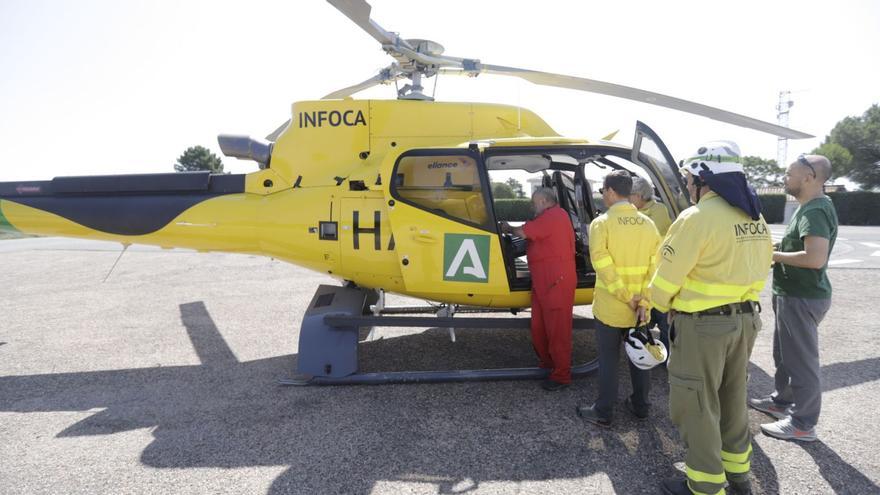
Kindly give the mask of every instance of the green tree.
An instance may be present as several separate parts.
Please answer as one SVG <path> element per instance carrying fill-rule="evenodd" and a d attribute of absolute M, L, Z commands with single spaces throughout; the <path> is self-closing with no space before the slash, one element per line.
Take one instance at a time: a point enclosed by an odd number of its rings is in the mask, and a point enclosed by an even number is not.
<path fill-rule="evenodd" d="M 852 160 L 845 175 L 866 189 L 880 187 L 880 105 L 874 104 L 859 117 L 846 117 L 835 125 L 825 142 L 837 144 L 845 148 L 851 153 Z"/>
<path fill-rule="evenodd" d="M 825 156 L 831 162 L 832 168 L 832 179 L 844 177 L 851 173 L 853 156 L 846 148 L 836 143 L 827 142 L 812 150 L 810 154 Z"/>
<path fill-rule="evenodd" d="M 516 197 L 513 189 L 508 183 L 496 182 L 492 182 L 492 191 L 494 199 L 513 199 Z"/>
<path fill-rule="evenodd" d="M 514 178 L 509 178 L 506 182 L 507 185 L 510 186 L 515 195 L 516 198 L 525 198 L 526 196 L 521 183 Z"/>
<path fill-rule="evenodd" d="M 782 185 L 781 180 L 785 171 L 777 165 L 776 160 L 762 158 L 755 156 L 745 156 L 743 159 L 743 167 L 746 175 L 751 186 L 756 188 L 763 187 L 774 187 Z"/>
<path fill-rule="evenodd" d="M 209 171 L 213 173 L 219 174 L 223 173 L 224 166 L 220 158 L 204 147 L 200 146 L 194 146 L 185 150 L 174 165 L 174 170 L 178 172 L 203 171 Z"/>

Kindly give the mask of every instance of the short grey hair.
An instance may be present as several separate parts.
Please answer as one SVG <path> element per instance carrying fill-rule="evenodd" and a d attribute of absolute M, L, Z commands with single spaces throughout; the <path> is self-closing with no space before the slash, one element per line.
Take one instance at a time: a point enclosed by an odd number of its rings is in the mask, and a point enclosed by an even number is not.
<path fill-rule="evenodd" d="M 541 196 L 553 204 L 558 204 L 558 200 L 557 195 L 555 190 L 549 187 L 537 187 L 532 194 L 533 199 L 536 196 Z"/>
<path fill-rule="evenodd" d="M 640 176 L 634 176 L 632 179 L 632 195 L 638 195 L 642 200 L 647 201 L 653 199 L 654 193 L 654 186 L 647 180 Z"/>

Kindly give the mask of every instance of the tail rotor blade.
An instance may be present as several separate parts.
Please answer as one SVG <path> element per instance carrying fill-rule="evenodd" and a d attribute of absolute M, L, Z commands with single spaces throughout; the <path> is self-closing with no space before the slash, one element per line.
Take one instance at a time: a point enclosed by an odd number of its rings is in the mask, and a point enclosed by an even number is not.
<path fill-rule="evenodd" d="M 265 137 L 265 139 L 271 142 L 275 142 L 280 135 L 287 127 L 292 120 L 288 119 L 282 124 L 278 127 L 275 130 Z"/>

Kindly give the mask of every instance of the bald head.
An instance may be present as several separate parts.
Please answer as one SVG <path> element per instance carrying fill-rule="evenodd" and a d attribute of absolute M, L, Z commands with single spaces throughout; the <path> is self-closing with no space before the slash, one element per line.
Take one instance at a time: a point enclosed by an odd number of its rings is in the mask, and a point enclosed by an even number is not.
<path fill-rule="evenodd" d="M 532 197 L 534 198 L 539 197 L 546 201 L 552 205 L 557 205 L 557 197 L 556 193 L 552 188 L 546 187 L 538 187 L 533 193 Z"/>
<path fill-rule="evenodd" d="M 826 157 L 819 155 L 803 155 L 803 159 L 806 160 L 815 172 L 817 181 L 822 184 L 831 178 L 831 163 Z M 807 165 L 802 163 L 799 159 L 792 163 L 807 170 L 811 169 Z"/>
<path fill-rule="evenodd" d="M 801 155 L 788 166 L 783 181 L 785 192 L 793 196 L 802 204 L 823 194 L 824 190 L 823 184 L 831 177 L 831 163 L 826 157 L 819 155 Z"/>
<path fill-rule="evenodd" d="M 541 214 L 545 210 L 554 206 L 557 204 L 557 197 L 556 193 L 552 188 L 544 187 L 539 187 L 532 193 L 532 203 L 536 216 Z"/>

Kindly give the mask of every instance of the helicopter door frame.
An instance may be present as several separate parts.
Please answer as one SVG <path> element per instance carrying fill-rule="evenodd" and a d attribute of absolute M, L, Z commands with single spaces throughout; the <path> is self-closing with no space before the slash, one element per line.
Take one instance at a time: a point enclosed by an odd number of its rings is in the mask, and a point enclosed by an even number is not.
<path fill-rule="evenodd" d="M 690 206 L 690 200 L 685 181 L 680 172 L 673 157 L 665 144 L 651 128 L 641 121 L 637 121 L 634 136 L 634 140 L 630 160 L 642 167 L 660 180 L 654 182 L 657 186 L 663 188 L 663 192 L 670 199 L 667 203 L 667 208 L 672 210 L 673 219 L 677 217 L 682 211 Z M 656 148 L 653 153 L 642 153 L 642 146 L 647 142 L 652 143 Z M 655 156 L 658 150 L 661 156 Z"/>
<path fill-rule="evenodd" d="M 594 145 L 554 146 L 539 145 L 531 146 L 503 147 L 484 150 L 484 158 L 487 162 L 492 157 L 511 155 L 531 155 L 551 158 L 549 166 L 541 171 L 543 175 L 542 186 L 547 187 L 548 183 L 559 195 L 565 187 L 557 179 L 557 173 L 569 172 L 573 175 L 566 178 L 570 179 L 575 200 L 575 204 L 568 205 L 569 201 L 560 197 L 560 207 L 569 206 L 571 210 L 564 208 L 570 214 L 576 215 L 580 221 L 580 230 L 572 230 L 582 236 L 583 256 L 578 257 L 577 266 L 578 278 L 577 289 L 593 288 L 595 284 L 595 272 L 589 259 L 589 248 L 588 231 L 589 225 L 596 216 L 593 211 L 594 206 L 583 164 L 575 164 L 552 160 L 553 155 L 567 155 L 574 159 L 584 158 L 595 152 L 598 147 Z M 508 274 L 511 292 L 526 291 L 531 289 L 530 279 L 516 277 L 515 260 L 508 259 L 509 250 L 513 247 L 502 242 L 502 246 L 505 251 L 505 260 L 512 269 Z M 499 230 L 498 236 L 501 240 L 502 236 Z M 485 166 L 487 176 L 489 167 Z"/>
<path fill-rule="evenodd" d="M 407 150 L 394 157 L 386 167 L 390 170 L 387 188 L 390 220 L 402 276 L 408 291 L 426 299 L 434 297 L 446 299 L 459 295 L 466 304 L 488 305 L 492 296 L 510 290 L 493 208 L 489 177 L 481 154 L 476 147 L 463 148 L 420 148 Z M 468 183 L 467 160 L 472 160 L 475 172 Z M 482 194 L 481 203 L 473 201 L 477 193 Z M 419 157 L 425 158 L 430 162 L 420 163 Z M 479 189 L 476 188 L 475 180 L 479 180 Z"/>
<path fill-rule="evenodd" d="M 449 148 L 439 149 L 423 148 L 407 150 L 396 157 L 392 173 L 392 180 L 389 186 L 389 192 L 392 198 L 413 207 L 449 220 L 489 232 L 496 233 L 497 229 L 491 195 L 491 188 L 487 171 L 483 162 L 482 154 L 478 151 L 471 148 Z M 481 183 L 481 190 L 483 194 L 483 201 L 487 214 L 487 219 L 481 224 L 468 221 L 448 214 L 444 212 L 427 208 L 400 195 L 398 190 L 399 182 L 396 177 L 399 165 L 402 159 L 414 156 L 467 156 L 475 160 Z"/>

